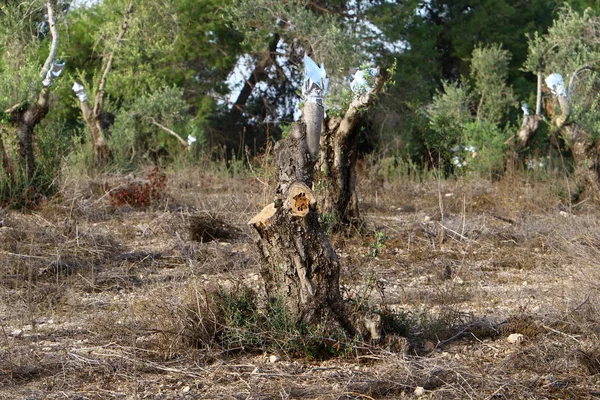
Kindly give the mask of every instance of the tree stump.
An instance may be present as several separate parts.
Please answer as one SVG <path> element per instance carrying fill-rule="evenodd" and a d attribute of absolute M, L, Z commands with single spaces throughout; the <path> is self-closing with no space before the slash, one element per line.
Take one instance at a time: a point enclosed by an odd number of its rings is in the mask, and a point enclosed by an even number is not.
<path fill-rule="evenodd" d="M 262 258 L 261 273 L 269 300 L 283 301 L 288 312 L 297 317 L 298 324 L 317 325 L 343 329 L 353 336 L 357 331 L 348 317 L 349 313 L 339 290 L 339 261 L 326 233 L 320 225 L 316 197 L 311 188 L 314 163 L 305 143 L 306 125 L 300 123 L 295 126 L 292 133 L 285 139 L 277 143 L 275 149 L 279 180 L 275 201 L 267 206 L 249 222 L 259 234 L 259 238 L 256 242 Z"/>

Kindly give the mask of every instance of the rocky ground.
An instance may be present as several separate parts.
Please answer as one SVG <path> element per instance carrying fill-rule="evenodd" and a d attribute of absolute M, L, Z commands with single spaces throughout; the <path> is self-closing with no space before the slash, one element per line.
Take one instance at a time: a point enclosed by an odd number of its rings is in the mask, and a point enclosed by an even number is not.
<path fill-rule="evenodd" d="M 485 399 L 600 398 L 599 293 L 600 231 L 598 207 L 589 202 L 571 204 L 560 185 L 523 176 L 498 182 L 386 180 L 363 171 L 359 187 L 365 229 L 351 234 L 331 237 L 341 261 L 344 294 L 365 299 L 373 306 L 409 321 L 401 346 L 380 346 L 358 342 L 333 357 L 309 357 L 290 351 L 289 347 L 256 349 L 191 346 L 185 335 L 190 329 L 190 310 L 210 313 L 211 292 L 262 288 L 252 230 L 245 223 L 271 200 L 272 189 L 266 177 L 248 176 L 232 178 L 221 174 L 182 171 L 168 176 L 161 198 L 143 209 L 115 203 L 110 190 L 128 184 L 132 178 L 107 177 L 97 181 L 72 179 L 64 183 L 61 194 L 30 211 L 0 210 L 0 395 L 2 399 L 357 399 L 412 398 L 435 399 Z"/>

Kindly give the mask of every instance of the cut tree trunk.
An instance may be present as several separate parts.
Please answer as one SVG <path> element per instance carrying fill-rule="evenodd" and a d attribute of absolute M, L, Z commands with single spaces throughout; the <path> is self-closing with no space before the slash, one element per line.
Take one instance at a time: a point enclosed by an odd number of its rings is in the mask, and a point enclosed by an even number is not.
<path fill-rule="evenodd" d="M 338 258 L 327 236 L 320 223 L 316 197 L 311 188 L 314 164 L 306 143 L 306 125 L 301 123 L 294 126 L 290 135 L 276 144 L 275 150 L 279 181 L 275 202 L 268 205 L 248 223 L 256 229 L 259 236 L 257 244 L 261 257 L 261 274 L 264 281 L 267 295 L 270 302 L 282 302 L 290 315 L 295 316 L 299 325 L 320 326 L 328 330 L 340 329 L 353 336 L 358 333 L 372 339 L 381 339 L 381 321 L 379 315 L 369 314 L 358 317 L 344 301 L 339 288 L 340 267 Z"/>
<path fill-rule="evenodd" d="M 363 223 L 360 214 L 356 186 L 357 178 L 356 165 L 358 156 L 357 145 L 359 134 L 359 125 L 360 113 L 371 104 L 382 89 L 387 77 L 386 71 L 381 71 L 372 88 L 366 93 L 354 99 L 343 117 L 332 117 L 326 122 L 324 131 L 321 138 L 321 154 L 319 180 L 319 198 L 323 200 L 320 210 L 332 230 L 338 230 L 345 226 L 358 226 Z"/>
<path fill-rule="evenodd" d="M 262 258 L 261 271 L 268 298 L 272 301 L 283 301 L 289 313 L 297 317 L 297 323 L 310 325 L 323 324 L 332 327 L 340 327 L 351 334 L 355 334 L 356 330 L 348 318 L 348 313 L 339 289 L 339 262 L 326 234 L 320 225 L 316 204 L 316 197 L 311 190 L 313 164 L 305 142 L 306 127 L 303 123 L 293 126 L 293 132 L 285 139 L 278 142 L 275 148 L 279 180 L 275 202 L 269 205 L 248 223 L 255 227 L 259 235 L 257 243 Z"/>

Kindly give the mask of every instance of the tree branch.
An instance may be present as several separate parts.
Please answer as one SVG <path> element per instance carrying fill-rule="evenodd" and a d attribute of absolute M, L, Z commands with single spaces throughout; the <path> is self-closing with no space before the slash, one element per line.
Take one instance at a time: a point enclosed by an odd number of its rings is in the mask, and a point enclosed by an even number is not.
<path fill-rule="evenodd" d="M 41 71 L 41 75 L 42 79 L 46 78 L 46 74 L 47 75 L 56 56 L 59 38 L 58 32 L 56 28 L 54 14 L 54 10 L 52 0 L 47 0 L 46 4 L 47 8 L 48 19 L 52 40 L 49 54 L 45 62 Z"/>
<path fill-rule="evenodd" d="M 574 88 L 575 80 L 578 76 L 583 70 L 591 70 L 593 71 L 597 69 L 591 65 L 593 63 L 598 61 L 594 61 L 589 63 L 588 63 L 576 69 L 570 78 L 568 90 L 568 97 L 570 101 Z"/>
<path fill-rule="evenodd" d="M 186 141 L 182 138 L 177 133 L 163 125 L 162 125 L 156 121 L 153 117 L 148 117 L 152 124 L 153 124 L 170 134 L 177 138 L 180 143 L 186 148 L 190 147 L 189 146 L 187 141 Z"/>
<path fill-rule="evenodd" d="M 536 107 L 535 114 L 537 115 L 541 115 L 542 101 L 543 78 L 542 72 L 540 69 L 537 73 L 537 84 L 536 103 Z"/>
<path fill-rule="evenodd" d="M 384 84 L 388 77 L 387 71 L 381 70 L 379 75 L 376 79 L 374 86 L 366 93 L 354 99 L 351 103 L 343 118 L 335 130 L 337 135 L 342 138 L 350 134 L 357 121 L 357 116 L 361 109 L 370 105 L 375 99 L 377 95 L 382 89 Z"/>
<path fill-rule="evenodd" d="M 96 94 L 95 102 L 93 110 L 94 117 L 99 117 L 103 110 L 104 96 L 104 90 L 109 72 L 112 66 L 115 51 L 120 44 L 129 26 L 129 18 L 134 9 L 134 0 L 130 0 L 130 2 L 124 16 L 122 25 L 114 47 L 111 52 L 105 66 Z"/>

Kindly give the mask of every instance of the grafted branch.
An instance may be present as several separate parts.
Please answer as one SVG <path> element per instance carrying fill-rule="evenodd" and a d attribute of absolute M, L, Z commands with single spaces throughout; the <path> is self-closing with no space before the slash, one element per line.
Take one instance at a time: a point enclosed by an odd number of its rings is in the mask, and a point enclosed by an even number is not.
<path fill-rule="evenodd" d="M 188 142 L 185 140 L 175 132 L 169 128 L 157 122 L 153 117 L 149 117 L 150 122 L 154 125 L 160 128 L 171 135 L 175 137 L 185 148 L 189 148 Z"/>
<path fill-rule="evenodd" d="M 121 28 L 116 40 L 113 48 L 109 55 L 104 67 L 96 94 L 94 107 L 93 110 L 93 114 L 95 118 L 99 118 L 103 110 L 105 95 L 105 87 L 110 70 L 111 70 L 115 52 L 119 46 L 128 30 L 130 17 L 134 10 L 134 0 L 130 0 L 128 6 L 124 15 Z"/>
<path fill-rule="evenodd" d="M 48 0 L 46 3 L 47 12 L 50 31 L 52 38 L 50 50 L 49 54 L 45 62 L 41 71 L 41 76 L 43 80 L 48 73 L 56 56 L 57 48 L 58 48 L 59 36 L 55 21 L 54 12 L 54 8 L 51 0 Z"/>

